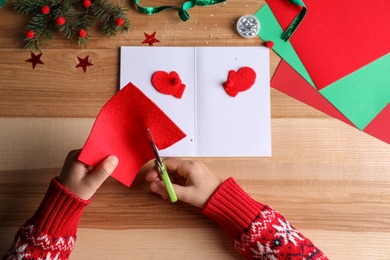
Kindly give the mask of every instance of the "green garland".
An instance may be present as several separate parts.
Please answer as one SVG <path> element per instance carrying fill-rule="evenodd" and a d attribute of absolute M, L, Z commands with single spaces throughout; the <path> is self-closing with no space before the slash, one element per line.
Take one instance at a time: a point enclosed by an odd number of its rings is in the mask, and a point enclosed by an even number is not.
<path fill-rule="evenodd" d="M 56 33 L 62 33 L 66 38 L 82 47 L 86 47 L 90 37 L 89 32 L 96 18 L 102 25 L 102 33 L 109 37 L 116 36 L 117 32 L 124 33 L 132 29 L 132 25 L 125 15 L 126 8 L 119 4 L 113 5 L 109 1 L 97 0 L 84 0 L 79 1 L 71 0 L 14 0 L 15 10 L 20 13 L 26 15 L 30 15 L 31 19 L 26 28 L 25 48 L 34 51 L 41 51 L 41 49 L 49 46 L 49 42 Z"/>

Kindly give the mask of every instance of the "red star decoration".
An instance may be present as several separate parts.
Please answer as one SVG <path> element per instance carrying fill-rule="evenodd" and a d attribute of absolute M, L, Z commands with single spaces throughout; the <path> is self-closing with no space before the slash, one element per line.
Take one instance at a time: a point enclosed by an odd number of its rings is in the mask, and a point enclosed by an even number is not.
<path fill-rule="evenodd" d="M 142 43 L 142 44 L 147 43 L 150 45 L 148 46 L 153 46 L 153 43 L 157 42 L 161 42 L 159 40 L 155 38 L 156 32 L 155 32 L 150 35 L 144 32 L 145 38 L 145 39 Z"/>
<path fill-rule="evenodd" d="M 31 54 L 31 58 L 25 61 L 27 62 L 31 62 L 32 64 L 33 69 L 35 69 L 35 66 L 38 64 L 44 64 L 40 59 L 40 58 L 42 55 L 42 53 L 41 53 L 37 55 L 35 55 L 32 51 Z"/>
<path fill-rule="evenodd" d="M 93 64 L 89 62 L 89 55 L 88 55 L 83 59 L 79 57 L 77 57 L 79 61 L 79 63 L 75 68 L 81 67 L 83 70 L 85 74 L 86 72 L 86 70 L 88 66 L 93 66 Z"/>

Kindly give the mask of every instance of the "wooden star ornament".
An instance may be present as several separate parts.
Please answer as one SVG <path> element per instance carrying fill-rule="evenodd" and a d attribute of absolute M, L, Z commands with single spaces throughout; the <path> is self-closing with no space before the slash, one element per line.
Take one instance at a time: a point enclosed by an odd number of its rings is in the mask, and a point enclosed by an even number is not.
<path fill-rule="evenodd" d="M 32 64 L 32 68 L 35 69 L 36 65 L 39 64 L 44 64 L 40 59 L 42 55 L 42 53 L 41 53 L 37 55 L 35 55 L 32 51 L 31 54 L 31 58 L 25 61 L 27 62 L 31 62 Z"/>
<path fill-rule="evenodd" d="M 85 74 L 86 72 L 86 70 L 88 66 L 93 66 L 92 62 L 91 64 L 89 60 L 89 55 L 86 56 L 86 57 L 82 59 L 83 58 L 77 57 L 79 61 L 79 64 L 74 68 L 79 68 L 80 66 L 83 70 Z"/>
<path fill-rule="evenodd" d="M 145 40 L 141 43 L 143 44 L 147 43 L 150 45 L 148 46 L 153 46 L 154 43 L 159 42 L 160 42 L 159 40 L 155 38 L 156 32 L 155 32 L 150 35 L 144 32 L 145 38 Z"/>

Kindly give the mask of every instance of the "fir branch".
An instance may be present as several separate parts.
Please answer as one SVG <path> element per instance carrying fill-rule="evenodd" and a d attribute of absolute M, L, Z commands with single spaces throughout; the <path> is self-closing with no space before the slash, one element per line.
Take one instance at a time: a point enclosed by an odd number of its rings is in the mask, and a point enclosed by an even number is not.
<path fill-rule="evenodd" d="M 65 24 L 59 27 L 59 31 L 64 33 L 64 37 L 68 38 L 69 39 L 73 38 L 73 26 L 75 17 L 73 10 L 73 1 L 75 0 L 62 0 L 64 1 L 60 1 L 58 8 L 56 10 L 55 15 L 56 19 L 62 16 L 65 20 Z"/>
<path fill-rule="evenodd" d="M 111 4 L 110 1 L 98 0 L 91 0 L 91 4 L 88 8 L 84 6 L 84 0 L 14 0 L 16 10 L 20 13 L 33 16 L 25 30 L 34 32 L 32 38 L 25 39 L 26 43 L 25 48 L 36 51 L 40 51 L 42 47 L 48 46 L 48 42 L 52 39 L 54 34 L 61 31 L 65 37 L 85 48 L 90 38 L 89 32 L 94 22 L 95 18 L 99 20 L 102 24 L 103 33 L 107 36 L 115 36 L 118 31 L 122 33 L 128 32 L 132 27 L 132 25 L 126 16 L 124 7 L 118 3 L 115 5 Z M 49 6 L 50 12 L 46 14 L 42 14 L 43 6 Z M 65 18 L 61 23 L 56 24 L 59 17 Z M 80 30 L 84 30 L 86 34 L 84 37 L 80 35 Z"/>
<path fill-rule="evenodd" d="M 93 14 L 91 10 L 91 7 L 87 8 L 84 5 L 83 1 L 73 1 L 75 2 L 75 6 L 78 11 L 74 11 L 74 18 L 72 21 L 72 27 L 71 40 L 77 42 L 77 44 L 83 48 L 86 47 L 87 43 L 88 43 L 90 38 L 89 31 L 92 26 L 94 21 Z M 88 34 L 84 37 L 80 37 L 79 34 L 80 30 L 85 30 Z"/>
<path fill-rule="evenodd" d="M 68 9 L 70 10 L 64 10 L 63 16 L 66 22 L 60 29 L 61 33 L 62 31 L 64 35 L 64 37 L 68 38 L 68 40 L 73 40 L 77 38 L 79 36 L 78 35 L 75 29 L 75 24 L 77 24 L 77 16 L 75 15 L 75 11 L 72 9 Z"/>
<path fill-rule="evenodd" d="M 116 15 L 121 18 L 122 18 L 124 22 L 122 26 L 120 26 L 119 31 L 122 33 L 126 33 L 132 29 L 133 27 L 132 23 L 130 21 L 127 17 L 125 13 L 128 9 L 124 7 L 118 2 L 116 6 L 116 9 L 120 12 Z"/>
<path fill-rule="evenodd" d="M 32 30 L 34 33 L 34 37 L 31 39 L 26 39 L 27 43 L 26 42 L 25 48 L 34 50 L 35 51 L 40 51 L 42 47 L 47 47 L 49 42 L 53 37 L 53 35 L 57 30 L 56 26 L 52 22 L 52 15 L 45 15 L 41 13 L 37 13 L 36 15 L 32 17 L 30 22 L 26 28 L 27 31 Z"/>
<path fill-rule="evenodd" d="M 49 6 L 52 1 L 50 0 L 14 0 L 14 7 L 17 12 L 22 14 L 29 15 L 33 15 L 41 11 L 42 6 L 48 5 Z"/>
<path fill-rule="evenodd" d="M 89 10 L 91 9 L 87 9 L 83 12 L 79 12 L 77 15 L 78 19 L 77 17 L 78 22 L 76 21 L 74 29 L 73 39 L 77 39 L 78 41 L 78 45 L 79 45 L 84 48 L 87 44 L 90 38 L 89 31 L 93 24 L 93 19 L 92 12 Z M 80 30 L 85 30 L 88 34 L 84 37 L 80 37 L 79 34 Z"/>
<path fill-rule="evenodd" d="M 116 36 L 118 29 L 121 33 L 128 32 L 132 27 L 124 12 L 128 10 L 118 3 L 115 6 L 108 2 L 100 0 L 96 0 L 94 4 L 94 8 L 93 10 L 96 16 L 103 24 L 102 29 L 104 34 L 109 37 Z M 117 25 L 116 22 L 119 17 L 123 20 L 123 24 L 120 26 Z"/>
<path fill-rule="evenodd" d="M 112 15 L 113 11 L 113 7 L 111 3 L 106 1 L 96 0 L 95 0 L 93 5 L 92 6 L 92 10 L 97 19 L 98 19 L 102 22 L 106 22 L 109 21 L 109 20 Z"/>

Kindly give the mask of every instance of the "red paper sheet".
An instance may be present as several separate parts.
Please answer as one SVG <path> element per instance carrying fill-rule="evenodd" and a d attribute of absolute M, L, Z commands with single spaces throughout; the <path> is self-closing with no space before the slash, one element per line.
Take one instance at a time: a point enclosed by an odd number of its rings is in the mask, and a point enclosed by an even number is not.
<path fill-rule="evenodd" d="M 390 144 L 390 102 L 376 117 L 363 131 L 367 133 Z"/>
<path fill-rule="evenodd" d="M 272 87 L 290 96 L 315 108 L 350 125 L 355 126 L 341 113 L 303 78 L 286 62 L 282 59 L 271 81 L 271 87 Z M 390 144 L 390 103 L 363 131 L 381 140 Z"/>
<path fill-rule="evenodd" d="M 326 1 L 304 0 L 307 9 L 307 13 L 303 20 L 290 39 L 291 43 L 314 82 L 317 88 L 321 89 L 390 52 L 390 0 L 367 1 L 345 0 L 330 0 Z M 299 12 L 299 8 L 288 1 L 282 0 L 266 0 L 284 31 Z"/>
<path fill-rule="evenodd" d="M 148 137 L 146 129 L 149 128 L 156 144 L 159 149 L 165 149 L 185 137 L 185 135 L 165 113 L 132 83 L 130 83 L 108 101 L 100 112 L 79 157 L 80 161 L 91 166 L 95 166 L 105 158 L 110 155 L 116 155 L 119 159 L 119 164 L 111 176 L 129 187 L 140 169 L 145 163 L 155 157 L 150 143 Z"/>

